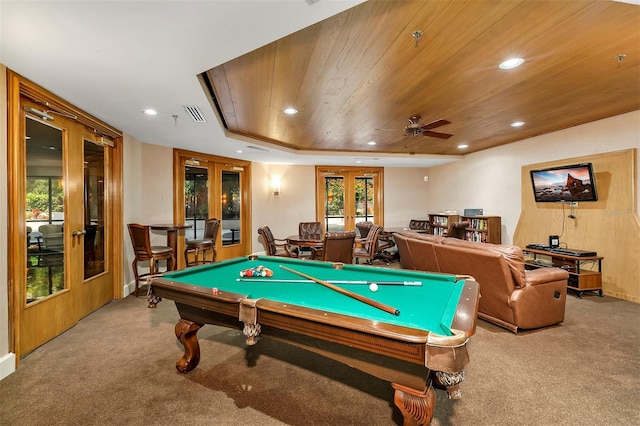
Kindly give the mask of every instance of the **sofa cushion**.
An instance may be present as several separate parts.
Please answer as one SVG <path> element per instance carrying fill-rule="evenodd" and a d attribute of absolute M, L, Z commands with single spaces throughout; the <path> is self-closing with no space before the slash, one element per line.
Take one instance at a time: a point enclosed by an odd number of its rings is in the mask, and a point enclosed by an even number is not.
<path fill-rule="evenodd" d="M 442 242 L 442 244 L 464 247 L 479 250 L 485 250 L 500 254 L 504 257 L 511 272 L 516 287 L 524 287 L 526 284 L 526 276 L 524 264 L 524 256 L 521 248 L 517 246 L 511 245 L 496 244 L 488 243 L 474 242 L 452 238 L 445 238 Z"/>
<path fill-rule="evenodd" d="M 447 238 L 442 236 L 422 233 L 417 232 L 409 230 L 398 231 L 398 233 L 408 238 L 413 238 L 430 242 L 435 243 L 440 243 Z"/>

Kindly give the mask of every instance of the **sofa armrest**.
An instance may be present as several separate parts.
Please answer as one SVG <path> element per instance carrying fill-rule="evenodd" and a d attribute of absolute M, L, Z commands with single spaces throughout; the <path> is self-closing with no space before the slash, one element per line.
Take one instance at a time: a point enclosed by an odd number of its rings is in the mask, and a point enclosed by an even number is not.
<path fill-rule="evenodd" d="M 536 286 L 537 285 L 544 284 L 549 282 L 567 280 L 569 275 L 567 271 L 563 269 L 554 267 L 544 267 L 526 271 L 525 275 L 526 279 L 526 285 Z"/>

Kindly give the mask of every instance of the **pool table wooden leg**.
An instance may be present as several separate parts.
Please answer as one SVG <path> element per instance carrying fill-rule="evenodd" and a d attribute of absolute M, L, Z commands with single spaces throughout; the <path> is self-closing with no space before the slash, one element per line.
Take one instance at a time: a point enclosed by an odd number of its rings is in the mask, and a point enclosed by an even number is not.
<path fill-rule="evenodd" d="M 200 349 L 196 333 L 202 326 L 202 325 L 186 319 L 180 319 L 175 327 L 175 334 L 179 341 L 183 344 L 185 351 L 184 355 L 176 362 L 176 367 L 179 372 L 186 373 L 190 371 L 198 365 L 200 358 Z"/>
<path fill-rule="evenodd" d="M 395 389 L 394 398 L 394 403 L 400 410 L 404 419 L 403 426 L 425 426 L 430 425 L 435 407 L 435 392 L 430 382 L 423 392 L 393 382 L 391 386 Z"/>

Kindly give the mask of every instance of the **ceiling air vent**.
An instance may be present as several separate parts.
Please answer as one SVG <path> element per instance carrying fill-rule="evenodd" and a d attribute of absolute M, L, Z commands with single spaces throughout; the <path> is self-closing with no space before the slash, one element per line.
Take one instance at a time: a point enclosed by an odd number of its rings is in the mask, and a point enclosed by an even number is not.
<path fill-rule="evenodd" d="M 271 151 L 267 149 L 262 147 L 250 145 L 248 145 L 247 148 L 262 151 L 268 152 Z"/>
<path fill-rule="evenodd" d="M 194 122 L 201 123 L 205 123 L 206 121 L 203 115 L 199 109 L 197 108 L 199 107 L 191 106 L 184 106 L 185 109 L 189 115 L 190 115 Z"/>

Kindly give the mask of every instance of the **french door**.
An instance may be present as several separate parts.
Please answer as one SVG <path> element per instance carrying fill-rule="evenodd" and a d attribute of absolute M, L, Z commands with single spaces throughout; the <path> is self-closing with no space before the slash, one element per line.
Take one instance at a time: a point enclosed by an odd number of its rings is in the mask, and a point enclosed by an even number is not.
<path fill-rule="evenodd" d="M 316 205 L 317 209 L 316 214 L 317 220 L 322 221 L 325 230 L 330 231 L 354 230 L 356 222 L 367 221 L 382 225 L 384 224 L 383 210 L 383 168 L 359 168 L 316 166 Z"/>
<path fill-rule="evenodd" d="M 13 349 L 20 358 L 71 327 L 80 319 L 113 299 L 117 294 L 116 277 L 121 277 L 121 265 L 113 249 L 121 239 L 114 231 L 115 223 L 120 223 L 119 205 L 113 202 L 117 192 L 115 183 L 116 155 L 114 138 L 82 122 L 77 110 L 12 73 L 10 81 L 10 120 L 9 167 L 14 177 L 10 187 L 11 212 L 10 217 L 11 261 L 13 320 Z"/>
<path fill-rule="evenodd" d="M 250 228 L 250 195 L 249 191 L 250 163 L 226 158 L 180 150 L 174 150 L 174 217 L 177 222 L 193 224 L 192 228 L 185 230 L 186 239 L 202 238 L 204 231 L 204 223 L 209 218 L 217 218 L 221 220 L 219 233 L 216 240 L 217 261 L 247 255 L 251 243 Z"/>

